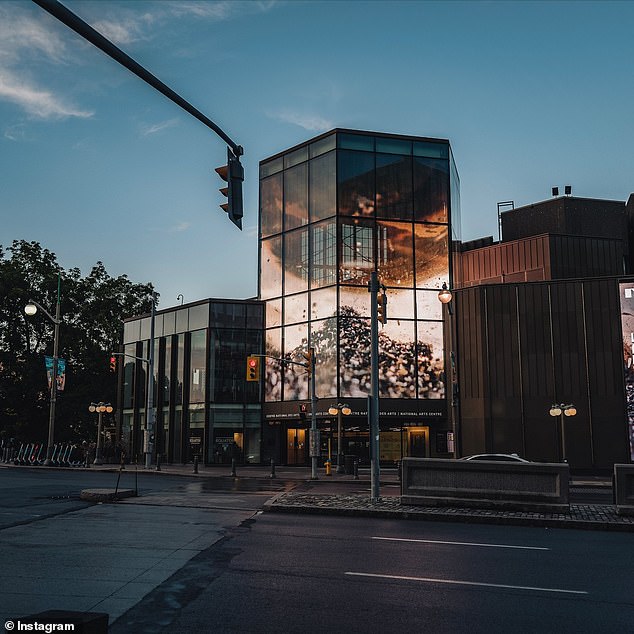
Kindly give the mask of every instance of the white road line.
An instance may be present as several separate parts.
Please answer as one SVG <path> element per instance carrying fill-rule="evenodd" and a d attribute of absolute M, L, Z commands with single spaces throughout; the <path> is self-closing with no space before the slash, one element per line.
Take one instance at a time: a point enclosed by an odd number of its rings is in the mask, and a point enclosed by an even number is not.
<path fill-rule="evenodd" d="M 353 572 L 345 572 L 344 575 L 353 576 L 410 581 L 444 584 L 474 586 L 535 591 L 571 594 L 586 595 L 589 593 L 585 591 L 570 590 L 550 588 L 522 586 L 465 581 L 461 580 L 451 580 L 443 579 L 414 577 Z"/>
<path fill-rule="evenodd" d="M 445 541 L 435 540 L 415 539 L 397 538 L 373 536 L 372 539 L 379 540 L 421 543 L 451 545 L 472 546 L 499 548 L 519 549 L 532 550 L 549 551 L 549 548 L 498 544 L 477 543 L 467 542 Z"/>

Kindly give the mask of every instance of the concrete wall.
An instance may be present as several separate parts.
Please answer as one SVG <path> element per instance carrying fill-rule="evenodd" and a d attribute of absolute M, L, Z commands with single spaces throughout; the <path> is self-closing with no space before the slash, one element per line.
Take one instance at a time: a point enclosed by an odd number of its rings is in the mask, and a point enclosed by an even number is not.
<path fill-rule="evenodd" d="M 634 515 L 634 464 L 614 464 L 614 486 L 616 509 L 618 514 L 623 515 Z"/>
<path fill-rule="evenodd" d="M 438 506 L 462 506 L 486 508 L 505 508 L 519 510 L 564 512 L 569 510 L 569 466 L 565 464 L 480 461 L 465 461 L 446 459 L 404 458 L 402 462 L 401 498 L 403 504 Z"/>

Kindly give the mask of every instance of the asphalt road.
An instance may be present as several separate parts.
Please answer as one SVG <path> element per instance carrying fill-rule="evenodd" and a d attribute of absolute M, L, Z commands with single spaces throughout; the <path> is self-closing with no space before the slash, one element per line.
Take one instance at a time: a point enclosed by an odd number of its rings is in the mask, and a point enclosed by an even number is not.
<path fill-rule="evenodd" d="M 110 634 L 163 632 L 264 633 L 314 632 L 345 633 L 367 632 L 492 633 L 565 633 L 632 632 L 634 623 L 634 535 L 598 532 L 294 515 L 259 514 L 192 559 L 167 582 L 150 594 L 112 626 Z"/>

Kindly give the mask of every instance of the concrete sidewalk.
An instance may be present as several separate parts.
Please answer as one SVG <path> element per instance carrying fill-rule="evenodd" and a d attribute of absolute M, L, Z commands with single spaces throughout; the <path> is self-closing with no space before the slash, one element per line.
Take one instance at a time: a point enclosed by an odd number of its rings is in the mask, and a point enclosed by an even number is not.
<path fill-rule="evenodd" d="M 327 476 L 323 467 L 318 470 L 318 480 L 311 479 L 311 469 L 307 467 L 275 467 L 275 480 L 297 481 L 296 491 L 281 493 L 270 499 L 265 505 L 264 510 L 270 512 L 307 513 L 366 516 L 423 520 L 428 521 L 446 521 L 586 529 L 595 530 L 634 531 L 634 517 L 619 516 L 613 504 L 571 504 L 568 513 L 545 513 L 448 507 L 430 507 L 401 505 L 398 472 L 397 468 L 382 468 L 380 473 L 381 497 L 376 501 L 371 501 L 369 492 L 370 480 L 370 467 L 360 467 L 357 479 L 351 474 L 336 474 L 336 468 Z M 165 475 L 201 478 L 244 479 L 271 479 L 272 473 L 271 467 L 256 465 L 238 465 L 233 477 L 231 465 L 199 466 L 198 473 L 194 473 L 194 465 L 163 465 L 160 470 L 148 469 L 134 465 L 125 465 L 124 472 L 136 471 L 140 474 L 161 476 Z M 576 476 L 571 479 L 570 488 L 582 488 L 611 489 L 611 478 L 596 476 Z M 341 494 L 328 492 L 328 485 L 357 485 L 365 489 L 363 493 L 344 493 L 344 486 Z M 116 465 L 91 465 L 90 468 L 73 468 L 74 472 L 83 470 L 115 472 L 121 468 Z M 12 465 L 1 465 L 14 468 L 45 469 L 42 467 L 16 467 Z"/>

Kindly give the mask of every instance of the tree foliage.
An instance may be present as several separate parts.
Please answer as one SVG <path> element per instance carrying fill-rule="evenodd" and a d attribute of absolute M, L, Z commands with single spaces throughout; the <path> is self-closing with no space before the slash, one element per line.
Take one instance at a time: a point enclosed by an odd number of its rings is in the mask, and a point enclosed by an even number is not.
<path fill-rule="evenodd" d="M 36 242 L 16 240 L 7 248 L 0 247 L 0 433 L 5 438 L 18 438 L 24 441 L 46 441 L 48 425 L 49 400 L 44 355 L 53 355 L 54 323 L 40 311 L 32 316 L 25 315 L 24 306 L 32 298 L 54 316 L 58 293 L 58 273 L 60 277 L 61 320 L 58 356 L 66 361 L 66 389 L 59 393 L 56 410 L 55 439 L 76 441 L 95 438 L 95 415 L 88 412 L 88 405 L 95 400 L 116 403 L 116 375 L 109 370 L 110 353 L 117 349 L 122 338 L 123 318 L 151 311 L 152 284 L 135 284 L 125 275 L 114 278 L 109 275 L 101 261 L 95 264 L 89 274 L 83 278 L 78 268 L 63 270 L 53 253 Z"/>

